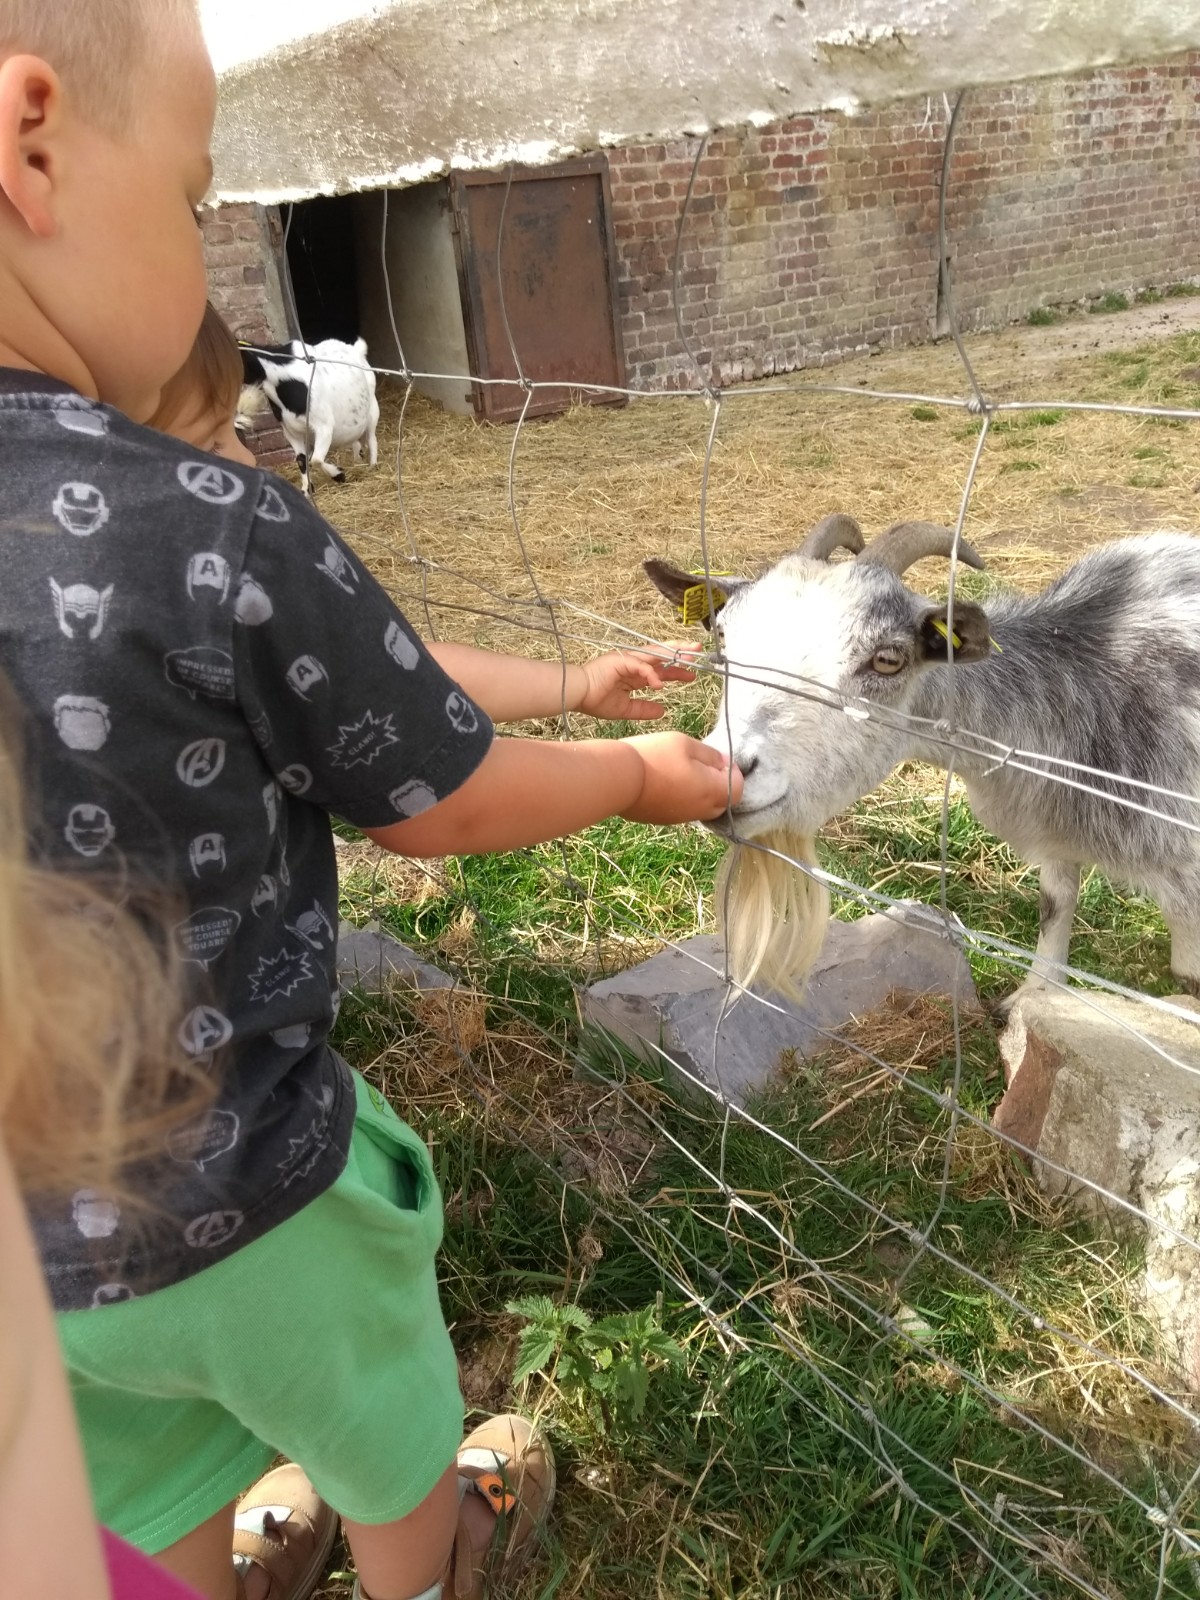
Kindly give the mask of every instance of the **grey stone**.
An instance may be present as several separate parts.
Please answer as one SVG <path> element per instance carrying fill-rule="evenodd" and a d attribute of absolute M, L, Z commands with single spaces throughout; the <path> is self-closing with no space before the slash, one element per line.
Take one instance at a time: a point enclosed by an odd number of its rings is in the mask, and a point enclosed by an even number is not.
<path fill-rule="evenodd" d="M 1000 1043 L 1009 1085 L 993 1119 L 996 1126 L 1033 1153 L 1032 1166 L 1039 1185 L 1047 1193 L 1066 1196 L 1075 1209 L 1146 1229 L 1146 1262 L 1143 1286 L 1145 1306 L 1160 1326 L 1172 1363 L 1191 1388 L 1200 1393 L 1200 1019 L 1169 1015 L 1124 998 L 1041 989 L 1019 997 Z M 1195 1011 L 1189 997 L 1176 997 L 1170 1002 L 1182 1010 Z M 1135 1207 L 1140 1219 L 1089 1185 Z"/>
<path fill-rule="evenodd" d="M 965 1009 L 979 1005 L 957 932 L 930 909 L 914 902 L 895 912 L 876 914 L 852 923 L 832 921 L 801 1006 L 765 993 L 767 1006 L 746 995 L 730 1008 L 720 941 L 716 935 L 695 936 L 618 975 L 591 985 L 580 998 L 582 1026 L 614 1037 L 646 1061 L 667 1066 L 682 1086 L 706 1087 L 738 1105 L 772 1080 L 784 1053 L 807 1059 L 831 1048 L 829 1033 L 884 1006 L 893 992 L 956 996 Z"/>
<path fill-rule="evenodd" d="M 343 992 L 357 987 L 367 993 L 377 993 L 393 982 L 423 990 L 454 988 L 455 980 L 449 975 L 418 957 L 414 952 L 375 923 L 359 928 L 343 921 L 339 926 L 337 967 L 339 982 Z"/>

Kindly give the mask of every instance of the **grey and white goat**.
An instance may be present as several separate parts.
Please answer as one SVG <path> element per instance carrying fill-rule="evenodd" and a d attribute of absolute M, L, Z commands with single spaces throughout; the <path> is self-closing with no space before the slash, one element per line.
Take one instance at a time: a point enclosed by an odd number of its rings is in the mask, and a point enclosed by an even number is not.
<path fill-rule="evenodd" d="M 1006 764 L 994 749 L 952 755 L 978 819 L 1041 871 L 1040 932 L 1030 983 L 1066 962 L 1081 870 L 1090 866 L 1157 902 L 1171 931 L 1171 968 L 1183 987 L 1200 994 L 1200 834 L 1176 823 L 1200 824 L 1200 804 L 1136 787 L 1122 777 L 1190 795 L 1200 792 L 1200 539 L 1168 532 L 1124 539 L 1087 554 L 1038 596 L 997 595 L 983 608 L 960 598 L 953 608 L 953 646 L 946 638 L 947 609 L 908 589 L 901 575 L 921 557 L 951 555 L 952 530 L 925 523 L 899 523 L 866 545 L 854 519 L 835 513 L 756 581 L 715 580 L 714 611 L 730 673 L 709 744 L 732 754 L 746 778 L 742 800 L 718 827 L 736 837 L 805 839 L 909 758 L 946 766 L 952 757 L 935 724 L 952 713 L 954 725 L 1009 747 L 1079 765 Z M 698 578 L 654 560 L 644 565 L 655 586 L 676 604 Z M 978 554 L 960 541 L 959 560 L 982 568 Z M 838 546 L 854 552 L 855 560 L 829 561 Z M 1152 817 L 1113 799 L 1161 812 Z"/>

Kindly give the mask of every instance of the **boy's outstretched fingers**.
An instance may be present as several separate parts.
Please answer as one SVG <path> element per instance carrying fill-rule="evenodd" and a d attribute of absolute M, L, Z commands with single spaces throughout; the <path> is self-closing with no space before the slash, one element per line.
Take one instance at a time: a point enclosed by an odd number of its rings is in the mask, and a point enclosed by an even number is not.
<path fill-rule="evenodd" d="M 632 698 L 640 691 L 658 689 L 668 682 L 692 682 L 696 674 L 690 668 L 667 658 L 666 652 L 673 649 L 681 655 L 695 654 L 689 645 L 666 646 L 662 651 L 613 651 L 598 657 L 582 666 L 585 688 L 577 708 L 580 712 L 608 720 L 655 720 L 662 716 L 665 708 L 661 702 Z"/>
<path fill-rule="evenodd" d="M 627 741 L 641 755 L 644 772 L 642 791 L 636 803 L 621 814 L 629 819 L 643 822 L 672 823 L 712 820 L 740 801 L 744 781 L 738 767 L 730 765 L 724 754 L 683 734 L 674 732 L 638 736 Z"/>

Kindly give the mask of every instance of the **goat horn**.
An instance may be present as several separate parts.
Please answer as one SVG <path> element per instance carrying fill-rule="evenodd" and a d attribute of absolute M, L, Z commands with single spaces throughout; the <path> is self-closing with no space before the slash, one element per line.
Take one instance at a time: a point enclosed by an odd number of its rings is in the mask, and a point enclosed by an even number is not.
<path fill-rule="evenodd" d="M 827 561 L 834 549 L 845 548 L 857 555 L 864 550 L 864 538 L 858 522 L 846 513 L 832 513 L 822 518 L 811 530 L 798 550 L 798 554 L 816 560 Z"/>
<path fill-rule="evenodd" d="M 874 539 L 858 559 L 859 563 L 880 565 L 900 575 L 922 558 L 936 555 L 950 558 L 954 547 L 954 529 L 918 520 L 894 524 Z M 958 557 L 965 565 L 978 569 L 985 567 L 982 558 L 965 540 L 959 540 Z"/>

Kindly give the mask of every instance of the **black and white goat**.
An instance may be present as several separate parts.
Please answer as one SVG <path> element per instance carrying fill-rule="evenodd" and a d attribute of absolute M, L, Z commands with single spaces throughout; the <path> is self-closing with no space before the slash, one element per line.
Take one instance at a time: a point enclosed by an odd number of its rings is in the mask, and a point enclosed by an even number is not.
<path fill-rule="evenodd" d="M 855 520 L 838 513 L 820 522 L 801 546 L 752 582 L 717 578 L 717 622 L 730 673 L 709 744 L 731 753 L 745 775 L 743 798 L 719 829 L 807 854 L 820 827 L 910 758 L 946 766 L 952 757 L 935 724 L 952 714 L 954 724 L 1011 748 L 1058 758 L 1062 766 L 1021 758 L 1024 771 L 992 749 L 951 754 L 979 820 L 1041 871 L 1040 937 L 1029 983 L 1066 962 L 1081 870 L 1090 866 L 1158 902 L 1171 933 L 1171 968 L 1183 987 L 1200 994 L 1200 835 L 1177 823 L 1200 824 L 1200 804 L 1121 781 L 1122 777 L 1189 796 L 1200 793 L 1200 539 L 1168 532 L 1125 539 L 1087 554 L 1035 598 L 997 594 L 984 609 L 961 598 L 953 606 L 954 666 L 948 660 L 947 609 L 908 589 L 901 576 L 918 558 L 951 555 L 952 531 L 926 523 L 898 524 L 866 545 Z M 800 876 L 762 851 L 734 851 L 759 863 L 743 870 L 766 878 L 734 904 L 727 932 L 734 975 L 747 982 L 754 972 L 787 990 L 791 969 L 815 955 L 812 927 L 786 935 L 762 924 L 785 897 L 778 879 Z M 654 560 L 644 565 L 655 586 L 676 603 L 697 578 Z M 975 568 L 984 563 L 961 541 L 958 559 Z M 856 559 L 830 563 L 838 546 L 854 551 Z M 815 920 L 811 900 L 792 915 Z M 1113 799 L 1162 813 L 1153 817 Z"/>
<path fill-rule="evenodd" d="M 361 337 L 352 345 L 331 338 L 309 346 L 296 339 L 285 345 L 269 347 L 242 347 L 243 374 L 246 386 L 260 389 L 296 456 L 306 495 L 310 489 L 310 464 L 316 462 L 335 482 L 344 480 L 344 472 L 326 460 L 329 450 L 351 445 L 353 460 L 360 461 L 365 441 L 370 467 L 377 463 L 377 431 L 379 416 L 375 374 L 367 362 L 367 344 Z"/>

